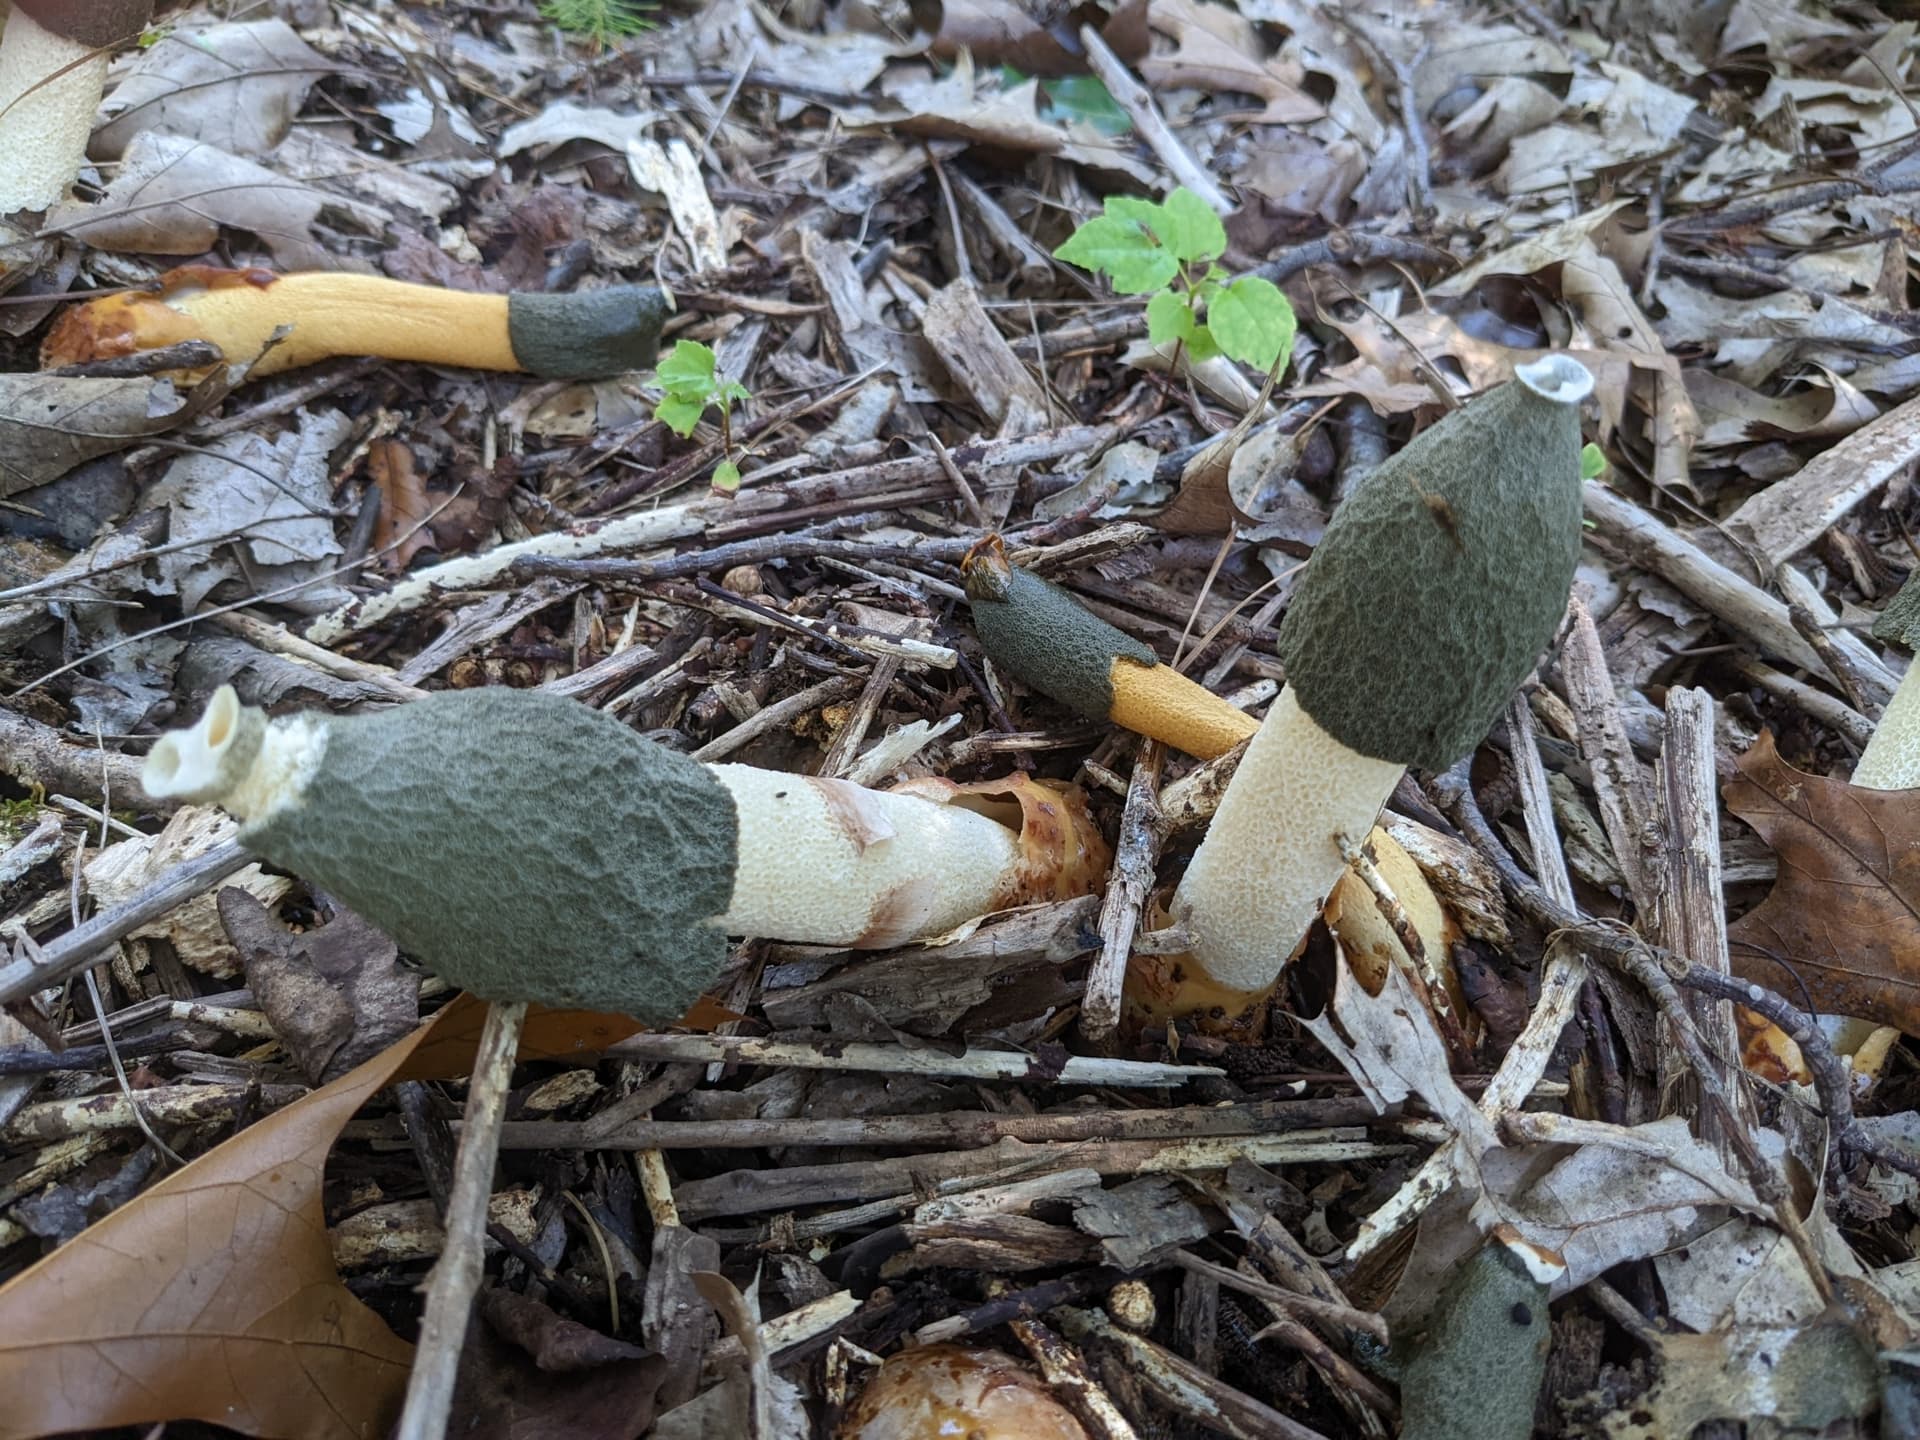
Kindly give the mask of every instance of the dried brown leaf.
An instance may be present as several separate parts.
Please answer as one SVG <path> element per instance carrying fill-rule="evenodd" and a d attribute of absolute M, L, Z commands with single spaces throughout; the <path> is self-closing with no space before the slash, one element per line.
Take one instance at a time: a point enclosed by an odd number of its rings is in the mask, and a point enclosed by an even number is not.
<path fill-rule="evenodd" d="M 1309 123 L 1324 116 L 1325 108 L 1301 87 L 1306 74 L 1295 62 L 1265 55 L 1265 44 L 1249 21 L 1227 6 L 1188 0 L 1154 0 L 1149 13 L 1149 26 L 1176 42 L 1173 53 L 1144 59 L 1138 67 L 1142 76 L 1152 87 L 1168 89 L 1188 88 L 1249 94 L 1265 103 L 1255 123 L 1281 125 Z"/>
<path fill-rule="evenodd" d="M 244 962 L 247 982 L 283 1043 L 306 1076 L 317 1084 L 336 1079 L 408 1034 L 418 1023 L 418 977 L 400 965 L 397 947 L 392 940 L 352 912 L 341 911 L 326 925 L 300 933 L 277 922 L 268 906 L 246 890 L 230 884 L 221 890 L 217 902 L 220 921 Z"/>
<path fill-rule="evenodd" d="M 306 44 L 284 19 L 267 19 L 166 32 L 118 83 L 102 108 L 102 122 L 94 132 L 88 149 L 98 158 L 117 159 L 140 131 L 162 131 L 215 145 L 233 154 L 258 155 L 273 149 L 287 134 L 312 84 L 339 67 Z"/>
<path fill-rule="evenodd" d="M 416 467 L 410 446 L 396 438 L 377 440 L 369 446 L 366 462 L 368 475 L 381 494 L 381 503 L 374 539 L 374 547 L 391 573 L 403 571 L 418 552 L 432 545 L 432 536 L 423 524 L 433 508 L 426 492 L 424 478 Z"/>
<path fill-rule="evenodd" d="M 1920 817 L 1911 791 L 1879 791 L 1807 774 L 1779 759 L 1771 734 L 1764 734 L 1739 761 L 1739 774 L 1723 791 L 1728 807 L 1762 835 L 1779 856 L 1779 876 L 1765 902 L 1729 927 L 1734 971 L 1819 1011 L 1862 1017 L 1920 1035 Z"/>
<path fill-rule="evenodd" d="M 469 1070 L 486 1007 L 464 996 L 410 1036 L 349 1074 L 251 1126 L 112 1213 L 0 1289 L 0 1440 L 198 1418 L 244 1433 L 298 1440 L 361 1440 L 385 1432 L 398 1415 L 413 1350 L 337 1279 L 320 1192 L 326 1156 L 342 1127 L 366 1099 L 395 1079 L 446 1078 Z M 618 1016 L 535 1010 L 522 1037 L 522 1057 L 547 1058 L 600 1049 L 640 1028 Z"/>
<path fill-rule="evenodd" d="M 143 377 L 102 379 L 21 373 L 0 375 L 0 497 L 48 483 L 85 461 L 126 448 L 139 440 L 184 425 L 217 404 L 227 392 L 226 379 L 210 377 L 183 395 L 170 381 Z"/>
<path fill-rule="evenodd" d="M 493 1288 L 480 1303 L 485 1322 L 468 1327 L 448 1432 L 472 1440 L 634 1440 L 653 1423 L 664 1364 L 658 1357 L 560 1317 L 534 1299 Z"/>
<path fill-rule="evenodd" d="M 223 226 L 258 234 L 282 269 L 342 269 L 342 260 L 311 234 L 311 228 L 331 199 L 322 192 L 219 148 L 176 135 L 143 131 L 135 137 L 104 195 L 95 203 L 64 201 L 49 212 L 46 226 L 103 250 L 169 255 L 199 255 L 214 248 Z"/>

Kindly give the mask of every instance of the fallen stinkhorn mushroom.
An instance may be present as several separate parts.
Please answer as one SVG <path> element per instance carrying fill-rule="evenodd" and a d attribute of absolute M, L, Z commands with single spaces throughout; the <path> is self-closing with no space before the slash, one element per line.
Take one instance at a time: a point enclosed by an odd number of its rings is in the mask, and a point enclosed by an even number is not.
<path fill-rule="evenodd" d="M 1129 997 L 1147 1019 L 1190 1015 L 1207 1028 L 1237 1029 L 1264 1012 L 1264 1000 L 1346 866 L 1341 847 L 1367 835 L 1406 766 L 1441 771 L 1476 746 L 1550 638 L 1565 604 L 1582 541 L 1578 404 L 1592 389 L 1590 373 L 1568 356 L 1551 355 L 1518 368 L 1515 379 L 1443 418 L 1364 479 L 1333 516 L 1283 620 L 1277 647 L 1289 678 L 1244 757 L 1174 896 L 1169 914 L 1192 942 L 1186 955 L 1137 955 L 1129 973 Z"/>
<path fill-rule="evenodd" d="M 677 1020 L 723 967 L 728 934 L 873 949 L 934 935 L 1006 906 L 1084 894 L 1105 874 L 1104 847 L 1074 796 L 1022 779 L 982 788 L 935 784 L 927 794 L 871 791 L 852 784 L 728 764 L 700 765 L 575 700 L 496 688 L 439 693 L 383 712 L 343 718 L 308 712 L 271 719 L 221 686 L 196 725 L 161 736 L 147 758 L 142 783 L 150 796 L 220 804 L 241 821 L 241 844 L 337 897 L 444 978 L 483 997 L 616 1011 L 653 1024 Z M 973 809 L 989 790 L 1010 794 L 1020 809 L 1020 829 Z"/>
<path fill-rule="evenodd" d="M 1920 661 L 1910 665 L 1878 722 L 1854 770 L 1850 783 L 1865 788 L 1885 790 L 1920 788 Z M 1872 632 L 1877 639 L 1920 651 L 1920 583 L 1911 575 L 1875 621 Z"/>
<path fill-rule="evenodd" d="M 48 368 L 105 360 L 191 341 L 212 342 L 233 364 L 254 361 L 253 376 L 272 374 L 339 356 L 363 356 L 501 371 L 526 371 L 549 379 L 585 379 L 647 369 L 655 363 L 662 324 L 671 306 L 665 292 L 654 286 L 626 285 L 556 294 L 459 291 L 346 272 L 277 273 L 189 264 L 163 273 L 155 289 L 119 292 L 72 306 L 61 315 L 41 348 L 41 365 Z"/>
<path fill-rule="evenodd" d="M 1201 758 L 1214 758 L 1251 737 L 1260 726 L 1249 715 L 1159 660 L 1146 645 L 1091 613 L 1063 588 L 1011 563 L 997 534 L 974 545 L 961 564 L 977 635 L 994 663 L 1034 689 L 1088 718 L 1102 719 L 1152 737 Z"/>
<path fill-rule="evenodd" d="M 87 144 L 103 94 L 111 50 L 139 37 L 151 16 L 151 0 L 14 0 L 0 42 L 0 215 L 47 209 L 64 197 L 85 160 Z"/>

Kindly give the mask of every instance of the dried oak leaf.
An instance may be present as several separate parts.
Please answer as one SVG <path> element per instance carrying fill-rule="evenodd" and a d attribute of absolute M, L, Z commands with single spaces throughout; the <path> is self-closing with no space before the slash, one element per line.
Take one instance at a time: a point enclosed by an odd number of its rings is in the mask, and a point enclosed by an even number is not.
<path fill-rule="evenodd" d="M 229 388 L 224 378 L 210 378 L 183 395 L 169 380 L 142 377 L 107 379 L 25 373 L 0 376 L 0 497 L 48 483 L 88 460 L 117 451 L 195 419 L 223 398 Z"/>
<path fill-rule="evenodd" d="M 381 502 L 373 543 L 390 573 L 401 573 L 420 550 L 431 547 L 434 539 L 425 524 L 434 509 L 410 447 L 399 439 L 385 438 L 369 446 L 366 462 L 367 473 L 380 492 Z"/>
<path fill-rule="evenodd" d="M 338 1280 L 321 1203 L 324 1160 L 342 1127 L 372 1094 L 394 1080 L 444 1078 L 470 1070 L 486 1006 L 463 996 L 420 1029 L 354 1071 L 258 1122 L 166 1178 L 0 1288 L 0 1440 L 195 1418 L 275 1440 L 370 1440 L 389 1432 L 403 1399 L 413 1350 Z M 521 1057 L 550 1058 L 603 1048 L 641 1028 L 619 1016 L 533 1010 L 522 1035 Z"/>
<path fill-rule="evenodd" d="M 1819 1011 L 1862 1017 L 1920 1035 L 1920 814 L 1911 791 L 1877 791 L 1803 773 L 1779 758 L 1771 735 L 1764 733 L 1738 763 L 1739 774 L 1723 791 L 1728 808 L 1759 832 L 1779 856 L 1779 874 L 1765 902 L 1729 927 L 1734 972 Z"/>

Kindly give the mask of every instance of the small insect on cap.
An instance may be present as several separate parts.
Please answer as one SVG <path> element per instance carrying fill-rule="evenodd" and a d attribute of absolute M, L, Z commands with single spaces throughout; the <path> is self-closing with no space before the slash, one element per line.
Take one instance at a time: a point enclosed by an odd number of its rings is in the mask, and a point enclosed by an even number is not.
<path fill-rule="evenodd" d="M 1302 708 L 1322 728 L 1360 755 L 1441 771 L 1478 743 L 1548 641 L 1563 612 L 1582 541 L 1579 404 L 1592 390 L 1592 375 L 1571 357 L 1554 353 L 1516 370 L 1516 378 L 1449 414 L 1372 472 L 1340 506 L 1312 558 L 1283 622 L 1277 648 Z"/>

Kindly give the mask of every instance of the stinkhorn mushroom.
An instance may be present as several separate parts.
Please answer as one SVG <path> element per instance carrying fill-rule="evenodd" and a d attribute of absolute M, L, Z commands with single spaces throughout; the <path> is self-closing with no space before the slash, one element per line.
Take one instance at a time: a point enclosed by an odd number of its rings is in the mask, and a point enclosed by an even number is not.
<path fill-rule="evenodd" d="M 1406 766 L 1441 771 L 1476 745 L 1547 643 L 1563 611 L 1582 541 L 1578 404 L 1592 389 L 1590 373 L 1568 356 L 1552 355 L 1518 368 L 1515 379 L 1443 418 L 1365 478 L 1337 511 L 1311 559 L 1282 625 L 1277 646 L 1289 679 L 1251 743 L 1173 898 L 1170 914 L 1192 941 L 1187 955 L 1135 957 L 1128 994 L 1149 1015 L 1193 1015 L 1203 1025 L 1234 1030 L 1256 1014 L 1346 865 L 1340 845 L 1367 835 Z"/>
<path fill-rule="evenodd" d="M 139 37 L 151 16 L 151 0 L 14 0 L 0 42 L 0 215 L 47 209 L 65 196 L 85 160 L 87 143 L 100 105 L 112 50 Z"/>
<path fill-rule="evenodd" d="M 947 1345 L 930 1345 L 899 1353 L 886 1360 L 870 1379 L 837 1432 L 840 1440 L 1019 1440 L 1087 1440 L 1087 1431 L 1032 1373 L 1002 1352 Z"/>
<path fill-rule="evenodd" d="M 994 663 L 1036 690 L 1088 718 L 1102 719 L 1160 740 L 1202 759 L 1223 754 L 1255 733 L 1259 722 L 1170 666 L 1162 665 L 1148 646 L 1091 613 L 1065 589 L 1010 563 L 999 536 L 991 536 L 972 547 L 961 563 L 976 632 Z"/>
<path fill-rule="evenodd" d="M 1920 788 L 1920 661 L 1910 665 L 1871 735 L 1852 776 L 1852 784 L 1865 788 L 1885 790 Z M 1920 650 L 1920 583 L 1911 575 L 1873 624 L 1875 638 L 1910 649 Z"/>
<path fill-rule="evenodd" d="M 581 703 L 535 692 L 493 688 L 441 693 L 383 712 L 342 718 L 307 712 L 270 720 L 223 685 L 195 726 L 161 736 L 147 758 L 142 784 L 150 796 L 220 804 L 242 822 L 238 839 L 258 855 L 330 892 L 447 980 L 483 997 L 616 1011 L 654 1024 L 678 1019 L 724 965 L 728 934 L 870 949 L 934 935 L 1008 905 L 1083 894 L 1104 875 L 1104 847 L 1073 796 L 1023 779 L 979 788 L 937 783 L 916 795 L 729 764 L 700 765 Z M 995 790 L 1013 795 L 1020 829 L 971 807 Z"/>
<path fill-rule="evenodd" d="M 1157 658 L 1147 646 L 1087 610 L 1064 588 L 1011 564 L 999 537 L 990 536 L 970 549 L 961 566 L 980 641 L 996 665 L 1084 717 L 1114 723 L 1209 760 L 1250 739 L 1260 728 L 1259 721 Z M 1450 939 L 1459 934 L 1409 854 L 1386 831 L 1374 827 L 1365 842 L 1423 944 L 1427 985 L 1444 984 L 1451 1001 L 1458 988 L 1448 953 Z M 1364 882 L 1350 868 L 1342 872 L 1325 904 L 1326 919 L 1370 994 L 1384 982 L 1383 968 L 1396 954 L 1412 962 Z M 1136 1020 L 1154 1019 L 1151 1005 L 1143 1012 L 1136 1006 Z"/>
<path fill-rule="evenodd" d="M 253 375 L 267 375 L 341 356 L 364 356 L 502 371 L 526 371 L 549 379 L 584 379 L 647 369 L 654 364 L 669 300 L 657 286 L 626 285 L 556 294 L 458 291 L 342 271 L 286 274 L 189 264 L 164 273 L 155 290 L 122 291 L 72 306 L 61 315 L 42 346 L 41 364 L 48 368 L 110 359 L 190 341 L 212 342 L 231 363 L 254 361 Z"/>
<path fill-rule="evenodd" d="M 1552 1287 L 1568 1269 L 1561 1254 L 1528 1241 L 1509 1225 L 1499 1224 L 1479 1250 L 1453 1270 L 1401 1372 L 1402 1440 L 1448 1440 L 1469 1434 L 1477 1440 L 1527 1440 L 1534 1432 L 1534 1414 L 1544 1377 L 1551 1334 L 1549 1303 Z"/>

